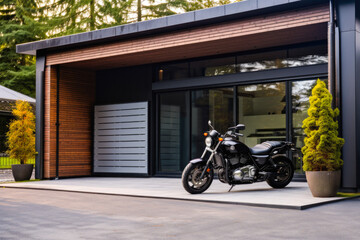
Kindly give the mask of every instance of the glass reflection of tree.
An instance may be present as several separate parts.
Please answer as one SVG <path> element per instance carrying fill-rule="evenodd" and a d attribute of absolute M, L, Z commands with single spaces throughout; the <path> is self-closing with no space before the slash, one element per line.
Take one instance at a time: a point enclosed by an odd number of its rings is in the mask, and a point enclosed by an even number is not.
<path fill-rule="evenodd" d="M 315 80 L 312 80 L 308 81 L 301 81 L 292 83 L 292 105 L 293 111 L 294 113 L 299 112 L 304 112 L 308 110 L 309 106 L 309 97 L 311 94 L 312 88 L 315 86 L 316 82 Z"/>
<path fill-rule="evenodd" d="M 250 72 L 264 70 L 280 68 L 282 68 L 286 67 L 286 61 L 283 59 L 273 59 L 269 60 L 265 60 L 257 61 L 252 62 L 244 63 L 239 64 L 239 72 Z"/>
<path fill-rule="evenodd" d="M 224 66 L 207 67 L 205 70 L 205 76 L 213 76 L 229 74 L 235 73 L 235 65 L 222 65 Z"/>
<path fill-rule="evenodd" d="M 280 82 L 275 82 L 277 83 L 258 84 L 254 85 L 248 85 L 244 87 L 240 87 L 240 92 L 248 93 L 253 91 L 254 97 L 261 97 L 266 96 L 264 97 L 275 96 L 279 96 L 284 94 L 285 92 L 285 84 Z"/>
<path fill-rule="evenodd" d="M 296 58 L 291 58 L 287 59 L 287 63 L 288 67 L 293 67 L 311 65 L 327 63 L 328 62 L 328 58 L 327 56 L 313 55 L 305 55 L 307 56 L 303 56 Z"/>
<path fill-rule="evenodd" d="M 292 83 L 292 105 L 294 115 L 293 116 L 293 135 L 295 139 L 291 140 L 296 144 L 296 148 L 301 152 L 300 150 L 303 145 L 305 135 L 304 131 L 301 127 L 302 125 L 302 121 L 307 117 L 307 111 L 309 107 L 309 97 L 311 96 L 311 92 L 313 88 L 316 84 L 316 80 L 310 80 L 306 81 L 298 81 Z M 298 173 L 303 173 L 302 168 L 302 156 L 299 158 L 294 159 L 297 174 Z"/>

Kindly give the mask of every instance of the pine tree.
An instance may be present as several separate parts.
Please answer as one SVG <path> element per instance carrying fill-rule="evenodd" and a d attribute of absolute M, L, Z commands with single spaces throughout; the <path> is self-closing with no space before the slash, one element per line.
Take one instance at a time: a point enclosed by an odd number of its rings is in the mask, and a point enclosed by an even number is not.
<path fill-rule="evenodd" d="M 41 9 L 37 7 L 37 1 L 33 0 L 2 0 L 0 3 L 0 84 L 33 97 L 35 96 L 35 58 L 32 56 L 16 54 L 16 45 L 22 43 L 44 39 L 47 28 L 42 22 Z"/>
<path fill-rule="evenodd" d="M 28 102 L 20 100 L 16 102 L 16 108 L 14 108 L 12 112 L 16 119 L 12 120 L 9 125 L 9 130 L 7 133 L 7 142 L 9 150 L 7 152 L 11 158 L 17 159 L 21 164 L 25 164 L 27 160 L 33 158 L 35 154 L 35 116 L 32 111 L 32 107 Z"/>
<path fill-rule="evenodd" d="M 50 32 L 50 36 L 54 37 L 78 33 L 97 29 L 99 16 L 98 12 L 99 4 L 94 0 L 58 0 L 49 5 L 52 16 L 48 24 L 53 27 L 52 31 Z"/>
<path fill-rule="evenodd" d="M 331 106 L 332 100 L 332 96 L 326 87 L 325 83 L 319 79 L 312 91 L 312 95 L 309 99 L 310 105 L 308 112 L 309 117 L 303 121 L 303 126 L 306 137 L 304 141 L 306 145 L 302 148 L 303 158 L 303 167 L 304 171 L 333 171 L 341 169 L 343 162 L 341 158 L 341 148 L 344 143 L 344 139 L 338 137 L 338 122 L 334 119 L 340 114 L 338 109 L 333 110 Z"/>
<path fill-rule="evenodd" d="M 179 13 L 192 11 L 207 8 L 218 6 L 226 4 L 233 2 L 238 2 L 242 0 L 166 0 L 157 4 L 158 1 L 154 0 L 150 0 L 150 5 L 144 5 L 143 8 L 148 11 L 146 15 L 145 13 L 145 18 L 148 19 L 162 17 L 171 15 Z"/>
<path fill-rule="evenodd" d="M 102 19 L 101 23 L 98 26 L 98 28 L 102 28 L 114 26 L 128 23 L 129 21 L 129 15 L 131 12 L 131 8 L 135 2 L 136 4 L 138 0 L 137 1 L 133 0 L 104 0 L 102 5 L 99 5 L 99 9 L 98 10 L 100 15 Z M 141 13 L 140 16 L 141 18 Z"/>

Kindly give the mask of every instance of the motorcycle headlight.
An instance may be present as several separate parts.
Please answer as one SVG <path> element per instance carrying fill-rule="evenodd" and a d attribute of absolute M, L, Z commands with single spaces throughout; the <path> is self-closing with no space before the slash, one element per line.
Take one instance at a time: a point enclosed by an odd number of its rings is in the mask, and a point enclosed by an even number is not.
<path fill-rule="evenodd" d="M 213 142 L 212 138 L 211 137 L 207 137 L 205 140 L 205 143 L 207 147 L 211 147 Z"/>

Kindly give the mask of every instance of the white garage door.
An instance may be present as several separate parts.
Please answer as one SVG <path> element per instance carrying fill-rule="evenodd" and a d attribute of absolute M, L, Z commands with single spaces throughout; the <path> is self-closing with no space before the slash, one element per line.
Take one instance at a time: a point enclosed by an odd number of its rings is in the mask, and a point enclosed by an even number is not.
<path fill-rule="evenodd" d="M 138 102 L 136 103 L 117 104 L 107 105 L 99 105 L 95 106 L 95 110 L 94 151 L 94 173 L 148 173 L 148 102 Z"/>

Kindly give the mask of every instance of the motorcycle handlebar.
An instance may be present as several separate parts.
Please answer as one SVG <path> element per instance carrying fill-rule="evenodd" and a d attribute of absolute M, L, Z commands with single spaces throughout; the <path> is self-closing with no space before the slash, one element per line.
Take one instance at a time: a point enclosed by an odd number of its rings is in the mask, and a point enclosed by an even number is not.
<path fill-rule="evenodd" d="M 235 137 L 240 137 L 245 136 L 243 134 L 230 131 L 226 132 L 223 136 L 224 137 L 228 136 Z"/>

